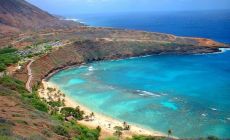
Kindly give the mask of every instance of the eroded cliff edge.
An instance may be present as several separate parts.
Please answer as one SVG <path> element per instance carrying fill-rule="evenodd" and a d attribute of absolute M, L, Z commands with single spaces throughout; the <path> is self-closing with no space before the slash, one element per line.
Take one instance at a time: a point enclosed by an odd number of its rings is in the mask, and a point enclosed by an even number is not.
<path fill-rule="evenodd" d="M 126 58 L 130 57 L 147 55 L 160 54 L 189 54 L 208 53 L 217 52 L 223 44 L 214 42 L 214 41 L 206 39 L 188 38 L 171 36 L 169 35 L 160 34 L 156 35 L 157 39 L 151 38 L 153 39 L 141 39 L 137 40 L 127 36 L 121 39 L 113 37 L 114 38 L 103 38 L 92 40 L 81 40 L 76 41 L 69 45 L 60 48 L 36 60 L 31 66 L 33 72 L 33 76 L 32 85 L 40 81 L 54 71 L 62 69 L 69 66 L 78 65 L 95 61 L 117 59 Z M 161 37 L 163 39 L 158 39 Z"/>

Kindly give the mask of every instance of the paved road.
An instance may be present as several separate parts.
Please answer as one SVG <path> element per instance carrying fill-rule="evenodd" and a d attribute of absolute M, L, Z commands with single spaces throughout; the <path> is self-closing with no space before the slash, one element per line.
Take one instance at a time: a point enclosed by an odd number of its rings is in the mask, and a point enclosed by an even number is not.
<path fill-rule="evenodd" d="M 26 89 L 31 92 L 32 92 L 32 87 L 31 89 L 30 85 L 32 78 L 32 72 L 30 67 L 31 65 L 34 61 L 35 60 L 30 60 L 30 61 L 27 66 L 27 69 L 28 79 L 26 83 Z"/>

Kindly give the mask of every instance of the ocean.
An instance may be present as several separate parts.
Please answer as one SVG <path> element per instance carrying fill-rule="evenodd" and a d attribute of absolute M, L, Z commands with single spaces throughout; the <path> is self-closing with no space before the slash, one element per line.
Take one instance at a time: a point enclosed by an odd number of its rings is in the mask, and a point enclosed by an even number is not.
<path fill-rule="evenodd" d="M 151 129 L 167 133 L 168 129 L 172 129 L 173 135 L 184 138 L 193 137 L 191 138 L 203 137 L 213 135 L 223 138 L 230 138 L 230 50 L 222 53 L 195 55 L 157 55 L 142 57 L 119 60 L 95 62 L 90 64 L 61 71 L 52 76 L 49 81 L 59 86 L 68 96 L 95 111 L 103 114 Z M 89 25 L 94 26 L 102 26 L 140 30 L 169 33 L 184 36 L 207 37 L 222 42 L 230 43 L 230 15 L 228 11 L 207 12 L 159 13 L 137 14 L 129 15 L 129 13 L 112 15 L 86 15 L 77 17 Z"/>
<path fill-rule="evenodd" d="M 64 15 L 66 16 L 91 26 L 104 27 L 109 27 L 125 29 L 141 30 L 155 32 L 167 33 L 176 35 L 180 36 L 184 36 L 203 37 L 208 38 L 225 43 L 230 43 L 230 10 L 221 10 L 217 11 L 199 11 L 169 12 L 161 12 L 139 13 L 124 13 L 102 14 L 81 14 L 74 16 Z"/>

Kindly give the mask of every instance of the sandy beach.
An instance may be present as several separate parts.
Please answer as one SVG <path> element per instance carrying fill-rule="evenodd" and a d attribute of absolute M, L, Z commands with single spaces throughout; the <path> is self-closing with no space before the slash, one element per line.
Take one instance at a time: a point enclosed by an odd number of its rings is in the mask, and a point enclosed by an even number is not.
<path fill-rule="evenodd" d="M 95 115 L 93 119 L 89 121 L 86 120 L 78 121 L 78 123 L 82 124 L 91 128 L 95 128 L 98 126 L 100 126 L 102 128 L 101 135 L 100 139 L 102 139 L 109 136 L 113 136 L 114 131 L 115 133 L 114 127 L 117 126 L 123 126 L 123 121 L 118 120 L 101 114 L 96 112 L 94 112 L 94 116 Z M 142 135 L 161 136 L 166 136 L 166 134 L 156 131 L 145 129 L 139 126 L 132 124 L 127 124 L 130 125 L 130 130 L 123 130 L 122 133 L 122 139 L 129 137 L 132 137 L 132 135 Z M 48 96 L 54 97 L 55 99 L 55 93 L 52 93 L 47 89 L 50 88 L 56 89 L 57 92 L 60 89 L 54 84 L 43 80 L 42 83 L 43 85 L 41 89 L 39 89 L 39 96 L 42 98 L 46 99 L 50 98 Z M 80 106 L 80 109 L 84 111 L 85 113 L 85 115 L 89 115 L 93 112 L 90 109 L 82 105 L 77 102 L 70 99 L 70 97 L 65 96 L 61 97 L 65 100 L 65 106 L 67 107 L 71 107 L 76 108 L 74 107 Z"/>

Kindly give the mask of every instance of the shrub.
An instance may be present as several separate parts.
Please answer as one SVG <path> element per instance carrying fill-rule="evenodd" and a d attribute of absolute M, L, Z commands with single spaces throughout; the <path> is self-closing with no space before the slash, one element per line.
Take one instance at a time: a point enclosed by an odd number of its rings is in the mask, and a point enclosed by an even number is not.
<path fill-rule="evenodd" d="M 97 126 L 96 129 L 100 134 L 101 131 L 101 127 L 99 126 Z"/>
<path fill-rule="evenodd" d="M 207 140 L 219 140 L 219 138 L 215 136 L 209 136 L 208 135 Z"/>
<path fill-rule="evenodd" d="M 33 98 L 31 101 L 32 106 L 36 108 L 37 110 L 45 112 L 48 112 L 48 108 L 47 104 L 42 101 L 39 99 Z"/>
<path fill-rule="evenodd" d="M 59 107 L 63 106 L 63 103 L 59 101 L 51 101 L 47 103 L 52 107 Z"/>
<path fill-rule="evenodd" d="M 113 136 L 121 137 L 122 133 L 123 132 L 119 131 L 116 130 L 113 134 L 115 135 Z"/>
<path fill-rule="evenodd" d="M 16 63 L 20 60 L 20 57 L 15 53 L 17 50 L 13 48 L 2 48 L 4 49 L 0 49 L 0 71 L 4 71 L 8 65 Z"/>
<path fill-rule="evenodd" d="M 116 126 L 113 128 L 117 131 L 122 131 L 123 129 L 123 128 L 119 126 Z"/>
<path fill-rule="evenodd" d="M 44 136 L 37 134 L 33 134 L 27 139 L 30 140 L 47 140 Z"/>
<path fill-rule="evenodd" d="M 4 63 L 0 63 L 0 72 L 6 70 L 6 65 Z"/>
<path fill-rule="evenodd" d="M 21 93 L 27 92 L 27 91 L 24 86 L 24 83 L 20 81 L 10 77 L 11 76 L 2 76 L 4 77 L 0 78 L 0 84 L 4 86 L 4 87 L 8 87 L 9 89 L 17 91 Z"/>
<path fill-rule="evenodd" d="M 84 119 L 83 118 L 83 116 L 84 112 L 82 110 L 81 112 L 79 108 L 77 108 L 75 109 L 71 107 L 65 107 L 61 109 L 60 113 L 62 114 L 66 117 L 72 116 L 77 119 L 80 120 Z"/>
<path fill-rule="evenodd" d="M 73 121 L 65 123 L 65 127 L 66 127 L 70 130 L 72 130 L 70 131 L 77 134 L 77 136 L 73 139 L 76 140 L 98 140 L 99 136 L 100 136 L 100 132 L 96 129 L 89 129 L 88 127 L 84 126 L 81 125 L 76 123 L 75 121 Z"/>
<path fill-rule="evenodd" d="M 64 117 L 62 115 L 58 114 L 54 114 L 53 113 L 52 118 L 56 120 L 64 121 Z"/>
<path fill-rule="evenodd" d="M 105 138 L 105 140 L 119 140 L 119 138 L 117 137 L 109 137 Z"/>
<path fill-rule="evenodd" d="M 28 125 L 28 123 L 26 121 L 22 120 L 15 120 L 15 122 L 21 124 Z"/>
<path fill-rule="evenodd" d="M 12 134 L 10 127 L 8 125 L 0 124 L 0 135 L 3 136 L 11 136 Z"/>
<path fill-rule="evenodd" d="M 53 129 L 54 132 L 59 135 L 69 137 L 69 135 L 67 129 L 65 127 L 58 125 L 57 127 L 56 125 Z"/>
<path fill-rule="evenodd" d="M 0 134 L 0 140 L 16 140 L 12 137 L 8 136 L 1 136 Z"/>
<path fill-rule="evenodd" d="M 33 107 L 40 111 L 47 112 L 48 112 L 48 105 L 43 101 L 41 101 L 37 94 L 38 93 L 32 93 L 32 94 L 27 92 L 25 93 L 21 93 L 22 97 L 23 100 L 30 103 Z"/>
<path fill-rule="evenodd" d="M 119 126 L 115 126 L 114 129 L 117 131 L 114 132 L 114 136 L 121 137 L 123 128 Z"/>
<path fill-rule="evenodd" d="M 45 129 L 44 130 L 43 129 L 41 133 L 48 137 L 52 137 L 52 134 L 49 130 Z"/>

